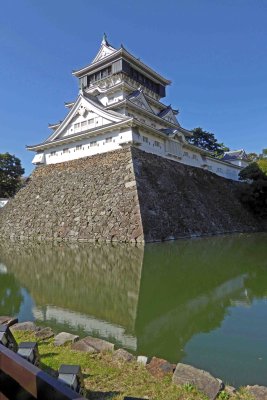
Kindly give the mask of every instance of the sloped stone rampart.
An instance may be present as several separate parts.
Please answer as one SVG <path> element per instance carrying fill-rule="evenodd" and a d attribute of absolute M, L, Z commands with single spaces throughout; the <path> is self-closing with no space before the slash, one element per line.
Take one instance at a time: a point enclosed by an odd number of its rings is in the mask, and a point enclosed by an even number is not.
<path fill-rule="evenodd" d="M 174 239 L 185 237 L 238 232 L 250 232 L 264 230 L 263 224 L 247 211 L 239 200 L 241 184 L 227 180 L 209 172 L 147 153 L 133 147 L 123 149 L 90 157 L 58 164 L 39 167 L 34 171 L 28 184 L 0 212 L 0 236 L 11 238 L 49 240 L 76 240 L 93 241 L 98 240 L 136 242 Z"/>
<path fill-rule="evenodd" d="M 260 231 L 264 230 L 263 221 L 257 220 L 243 205 L 239 199 L 240 192 L 244 184 L 226 179 L 199 168 L 189 166 L 132 148 L 134 168 L 136 177 L 138 194 L 145 240 L 147 242 L 158 240 L 164 240 L 195 236 L 214 235 L 227 233 Z"/>
<path fill-rule="evenodd" d="M 8 237 L 24 239 L 28 238 L 47 239 L 81 240 L 92 241 L 96 240 L 143 241 L 143 234 L 136 185 L 131 185 L 135 178 L 133 171 L 131 153 L 128 148 L 121 150 L 67 162 L 39 167 L 33 173 L 27 186 L 18 192 L 14 199 L 10 201 L 0 214 L 0 235 Z"/>

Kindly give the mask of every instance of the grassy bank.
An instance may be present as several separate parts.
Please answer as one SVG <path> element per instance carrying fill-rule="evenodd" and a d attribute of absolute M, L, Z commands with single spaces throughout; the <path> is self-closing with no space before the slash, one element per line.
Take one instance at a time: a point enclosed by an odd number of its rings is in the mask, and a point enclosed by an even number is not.
<path fill-rule="evenodd" d="M 41 357 L 41 369 L 51 372 L 51 368 L 56 371 L 61 364 L 79 364 L 84 375 L 86 387 L 88 391 L 87 397 L 90 399 L 105 400 L 109 399 L 116 400 L 121 400 L 126 396 L 140 397 L 144 398 L 162 400 L 200 400 L 206 398 L 190 385 L 178 386 L 172 384 L 170 375 L 161 379 L 156 379 L 147 371 L 145 367 L 135 362 L 126 363 L 113 360 L 111 352 L 93 354 L 78 352 L 70 349 L 70 345 L 66 345 L 61 347 L 54 346 L 53 338 L 45 341 L 38 341 L 39 350 Z M 15 331 L 14 335 L 18 343 L 24 341 L 36 341 L 34 334 L 29 332 Z M 235 395 L 230 398 L 234 400 L 251 400 L 251 398 L 246 392 L 241 390 Z M 222 392 L 218 397 L 222 400 L 226 400 L 231 397 L 225 392 Z"/>

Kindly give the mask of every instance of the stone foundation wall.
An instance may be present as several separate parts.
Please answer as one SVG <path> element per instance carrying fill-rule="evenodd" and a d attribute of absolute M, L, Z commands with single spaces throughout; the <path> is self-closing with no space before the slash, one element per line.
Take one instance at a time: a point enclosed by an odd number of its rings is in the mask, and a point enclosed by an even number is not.
<path fill-rule="evenodd" d="M 260 231 L 264 229 L 263 222 L 256 219 L 243 205 L 239 199 L 240 190 L 244 184 L 228 180 L 210 172 L 152 155 L 133 148 L 132 152 L 144 233 L 145 241 L 165 240 L 177 238 L 238 232 Z"/>
<path fill-rule="evenodd" d="M 37 168 L 32 175 L 29 183 L 0 212 L 0 236 L 20 239 L 35 238 L 42 240 L 129 241 L 137 242 L 163 240 L 182 237 L 239 232 L 259 231 L 264 229 L 260 221 L 247 211 L 239 200 L 240 184 L 227 180 L 207 171 L 185 165 L 130 147 L 124 149 L 77 160 Z"/>
<path fill-rule="evenodd" d="M 131 152 L 127 149 L 121 150 L 63 163 L 39 167 L 33 173 L 27 186 L 18 192 L 14 199 L 7 204 L 0 213 L 0 235 L 7 237 L 24 239 L 28 238 L 49 239 L 80 240 L 95 241 L 93 240 L 143 241 L 143 233 L 135 179 L 132 164 Z"/>

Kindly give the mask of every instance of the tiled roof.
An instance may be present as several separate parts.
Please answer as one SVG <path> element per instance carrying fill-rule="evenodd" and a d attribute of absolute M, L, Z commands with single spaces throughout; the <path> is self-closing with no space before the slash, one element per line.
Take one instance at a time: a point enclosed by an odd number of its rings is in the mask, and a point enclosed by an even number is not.
<path fill-rule="evenodd" d="M 243 148 L 242 150 L 237 150 L 233 151 L 225 152 L 224 157 L 222 159 L 223 161 L 238 160 L 247 160 L 247 155 Z"/>
<path fill-rule="evenodd" d="M 168 113 L 171 109 L 172 111 L 171 106 L 167 106 L 164 110 L 160 111 L 157 115 L 162 118 L 167 114 L 168 114 Z"/>
<path fill-rule="evenodd" d="M 135 90 L 135 91 L 131 93 L 127 96 L 127 99 L 131 100 L 130 99 L 138 97 L 140 94 L 141 93 L 140 90 Z"/>

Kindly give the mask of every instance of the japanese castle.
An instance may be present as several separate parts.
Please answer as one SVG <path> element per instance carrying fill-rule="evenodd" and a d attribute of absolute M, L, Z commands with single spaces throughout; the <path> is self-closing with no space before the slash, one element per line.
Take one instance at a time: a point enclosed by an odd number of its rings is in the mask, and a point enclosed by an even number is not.
<path fill-rule="evenodd" d="M 111 46 L 104 35 L 99 51 L 90 64 L 72 73 L 79 81 L 79 93 L 76 100 L 64 104 L 70 110 L 64 120 L 50 125 L 52 133 L 43 143 L 27 146 L 27 149 L 36 152 L 32 162 L 37 165 L 58 163 L 116 150 L 128 145 L 138 146 L 141 150 L 185 164 L 205 169 L 229 179 L 238 180 L 238 175 L 240 171 L 247 163 L 244 156 L 244 152 L 240 151 L 228 156 L 221 160 L 216 159 L 207 151 L 188 143 L 188 138 L 192 137 L 192 132 L 182 127 L 177 120 L 178 111 L 162 103 L 161 99 L 165 97 L 166 88 L 171 82 L 159 74 L 130 53 L 122 46 L 118 49 Z"/>

